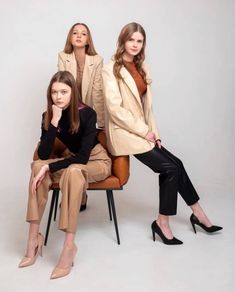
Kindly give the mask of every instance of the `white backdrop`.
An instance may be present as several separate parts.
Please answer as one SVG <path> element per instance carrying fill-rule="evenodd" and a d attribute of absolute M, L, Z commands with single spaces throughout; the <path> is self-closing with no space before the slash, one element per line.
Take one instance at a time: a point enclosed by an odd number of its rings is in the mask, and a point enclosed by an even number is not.
<path fill-rule="evenodd" d="M 206 190 L 212 193 L 216 191 L 233 191 L 235 176 L 234 172 L 235 156 L 234 90 L 235 14 L 235 1 L 231 0 L 125 0 L 81 1 L 75 0 L 1 1 L 0 35 L 1 39 L 0 55 L 1 105 L 1 171 L 0 186 L 3 197 L 11 190 L 16 190 L 15 194 L 25 199 L 25 192 L 17 193 L 17 190 L 27 190 L 32 154 L 40 135 L 41 114 L 46 105 L 46 89 L 52 75 L 57 69 L 57 53 L 63 49 L 69 28 L 76 22 L 86 22 L 91 30 L 96 49 L 107 62 L 115 50 L 116 40 L 121 28 L 127 23 L 133 21 L 140 22 L 147 31 L 147 61 L 151 69 L 153 82 L 154 110 L 163 143 L 167 148 L 182 158 L 192 180 L 200 192 Z M 157 182 L 152 172 L 132 158 L 131 165 L 131 179 L 125 191 L 134 193 L 155 192 Z"/>

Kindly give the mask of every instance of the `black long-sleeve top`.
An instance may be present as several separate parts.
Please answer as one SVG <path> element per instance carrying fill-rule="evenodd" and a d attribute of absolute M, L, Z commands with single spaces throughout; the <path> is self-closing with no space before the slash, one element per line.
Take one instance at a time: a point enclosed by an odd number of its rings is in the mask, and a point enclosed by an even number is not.
<path fill-rule="evenodd" d="M 91 107 L 85 106 L 79 110 L 80 124 L 78 132 L 73 134 L 69 132 L 70 125 L 69 118 L 69 113 L 67 109 L 62 112 L 62 116 L 58 124 L 58 128 L 50 124 L 46 131 L 43 124 L 45 114 L 43 114 L 42 121 L 40 144 L 39 143 L 38 154 L 39 158 L 43 160 L 49 159 L 51 153 L 53 149 L 53 146 L 56 136 L 74 155 L 67 157 L 63 159 L 49 164 L 49 168 L 50 172 L 54 172 L 67 167 L 71 164 L 76 163 L 83 164 L 87 164 L 91 151 L 96 144 L 98 144 L 97 136 L 96 123 L 96 113 Z"/>

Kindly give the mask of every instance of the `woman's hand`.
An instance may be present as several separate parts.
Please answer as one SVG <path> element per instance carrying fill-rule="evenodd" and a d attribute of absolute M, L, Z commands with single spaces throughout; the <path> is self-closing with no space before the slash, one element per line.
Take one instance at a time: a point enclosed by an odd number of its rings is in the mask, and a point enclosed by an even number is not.
<path fill-rule="evenodd" d="M 158 139 L 155 141 L 155 145 L 159 148 L 161 149 L 161 141 L 162 140 Z"/>
<path fill-rule="evenodd" d="M 159 148 L 161 148 L 161 141 L 160 139 L 156 139 L 156 136 L 154 132 L 148 132 L 146 136 L 145 137 L 146 140 L 153 143 Z"/>
<path fill-rule="evenodd" d="M 52 106 L 52 117 L 51 124 L 56 127 L 57 127 L 60 119 L 62 115 L 62 108 L 60 108 L 54 104 Z"/>
<path fill-rule="evenodd" d="M 145 137 L 146 140 L 155 144 L 156 140 L 156 137 L 154 132 L 148 132 L 146 136 Z"/>
<path fill-rule="evenodd" d="M 34 178 L 32 182 L 32 184 L 31 189 L 33 194 L 36 194 L 37 187 L 38 187 L 44 178 L 47 172 L 48 170 L 49 172 L 49 165 L 47 164 L 43 166 L 42 166 L 40 170 L 36 176 Z"/>

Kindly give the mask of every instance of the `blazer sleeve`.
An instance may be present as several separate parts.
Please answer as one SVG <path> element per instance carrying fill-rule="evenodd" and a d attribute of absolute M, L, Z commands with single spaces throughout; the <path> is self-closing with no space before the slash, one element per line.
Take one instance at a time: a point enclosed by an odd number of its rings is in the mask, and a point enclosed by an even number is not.
<path fill-rule="evenodd" d="M 149 117 L 150 129 L 150 130 L 155 133 L 156 139 L 160 139 L 161 140 L 159 132 L 155 121 L 152 108 L 151 109 Z"/>
<path fill-rule="evenodd" d="M 105 100 L 106 109 L 107 109 L 109 117 L 116 125 L 130 132 L 145 138 L 145 137 L 149 131 L 149 128 L 142 119 L 134 116 L 129 110 L 125 109 L 122 105 L 123 101 L 121 93 L 119 87 L 118 82 L 113 73 L 113 68 L 107 67 L 109 66 L 104 66 L 102 73 L 103 81 L 103 85 Z"/>
<path fill-rule="evenodd" d="M 66 70 L 65 65 L 64 59 L 63 58 L 60 52 L 58 55 L 58 61 L 57 68 L 58 66 L 58 71 L 65 71 Z"/>
<path fill-rule="evenodd" d="M 93 85 L 92 86 L 92 91 L 93 105 L 95 110 L 97 114 L 97 123 L 100 128 L 103 128 L 104 126 L 104 101 L 102 83 L 102 73 L 101 73 L 103 65 L 103 60 L 104 59 L 100 58 L 96 68 Z"/>
<path fill-rule="evenodd" d="M 149 93 L 150 97 L 148 100 L 149 103 L 147 107 L 149 109 L 147 113 L 144 114 L 149 118 L 147 118 L 148 120 L 149 129 L 150 131 L 155 133 L 156 139 L 160 139 L 159 131 L 158 130 L 155 120 L 153 111 L 152 100 L 152 87 L 151 89 L 152 80 L 150 77 L 150 71 L 148 65 L 145 63 L 143 63 L 143 68 L 146 74 L 146 79 L 148 84 L 148 88 L 147 89 Z"/>

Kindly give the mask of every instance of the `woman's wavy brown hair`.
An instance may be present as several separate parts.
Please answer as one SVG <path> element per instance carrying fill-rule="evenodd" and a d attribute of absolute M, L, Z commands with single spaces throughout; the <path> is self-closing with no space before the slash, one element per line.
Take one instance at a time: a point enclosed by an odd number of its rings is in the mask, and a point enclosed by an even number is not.
<path fill-rule="evenodd" d="M 97 53 L 94 46 L 90 30 L 88 26 L 86 24 L 82 23 L 75 23 L 70 29 L 68 34 L 67 37 L 66 43 L 64 48 L 64 52 L 68 54 L 71 54 L 73 51 L 74 50 L 72 45 L 71 42 L 71 37 L 73 33 L 74 27 L 78 25 L 81 25 L 85 27 L 87 31 L 88 35 L 88 42 L 85 48 L 85 53 L 88 55 L 92 55 L 90 56 L 97 55 Z"/>
<path fill-rule="evenodd" d="M 47 131 L 48 129 L 50 124 L 53 116 L 52 107 L 53 103 L 51 95 L 52 89 L 53 84 L 56 82 L 64 83 L 65 84 L 71 88 L 71 99 L 70 103 L 68 107 L 70 123 L 70 127 L 69 131 L 72 133 L 76 133 L 78 130 L 80 125 L 79 110 L 78 110 L 80 106 L 84 106 L 84 105 L 81 101 L 81 100 L 76 82 L 73 76 L 70 72 L 66 71 L 59 71 L 55 74 L 54 74 L 49 84 L 47 91 L 47 109 L 44 120 L 44 127 Z"/>
<path fill-rule="evenodd" d="M 141 25 L 137 23 L 133 22 L 128 24 L 123 27 L 119 35 L 117 43 L 117 49 L 114 58 L 115 61 L 113 71 L 114 74 L 117 79 L 122 79 L 120 72 L 121 67 L 124 65 L 123 60 L 123 55 L 125 51 L 125 43 L 130 39 L 133 34 L 133 33 L 138 32 L 142 34 L 144 39 L 143 40 L 143 46 L 139 54 L 134 57 L 133 61 L 135 64 L 137 69 L 143 78 L 146 83 L 146 74 L 144 70 L 142 69 L 142 65 L 145 58 L 146 35 L 145 31 Z"/>

